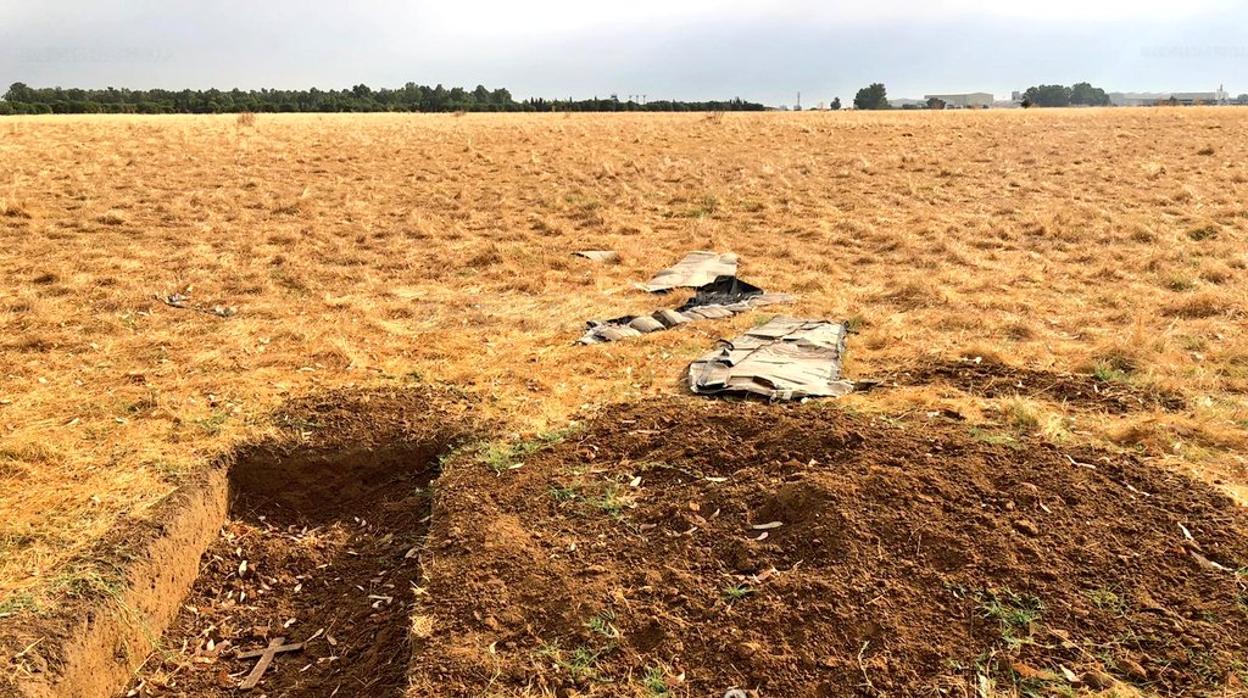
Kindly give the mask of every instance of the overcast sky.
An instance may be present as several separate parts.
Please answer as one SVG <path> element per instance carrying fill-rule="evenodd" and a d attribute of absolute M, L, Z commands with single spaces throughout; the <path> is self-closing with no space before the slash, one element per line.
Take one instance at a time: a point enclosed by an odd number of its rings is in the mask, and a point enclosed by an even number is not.
<path fill-rule="evenodd" d="M 807 107 L 839 95 L 846 102 L 860 86 L 884 81 L 890 97 L 915 97 L 934 92 L 988 91 L 1000 98 L 1033 84 L 1087 80 L 1110 91 L 1212 91 L 1223 82 L 1232 95 L 1248 91 L 1248 6 L 1244 0 L 847 0 L 409 0 L 0 0 L 0 84 L 22 81 L 33 86 L 208 88 L 399 86 L 405 83 L 508 87 L 515 96 L 578 97 L 645 94 L 650 98 L 707 99 L 737 96 L 770 104 L 792 104 L 799 89 Z"/>

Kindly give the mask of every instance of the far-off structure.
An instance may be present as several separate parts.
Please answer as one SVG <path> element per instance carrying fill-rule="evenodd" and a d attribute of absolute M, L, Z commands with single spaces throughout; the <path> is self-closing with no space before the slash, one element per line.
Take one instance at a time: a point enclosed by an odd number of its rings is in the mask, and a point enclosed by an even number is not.
<path fill-rule="evenodd" d="M 1223 105 L 1229 103 L 1229 95 L 1221 85 L 1216 91 L 1206 92 L 1173 92 L 1151 93 L 1111 92 L 1108 96 L 1111 104 L 1115 106 L 1154 106 L 1177 105 L 1187 106 L 1200 105 Z"/>
<path fill-rule="evenodd" d="M 965 93 L 939 94 L 924 95 L 924 100 L 928 101 L 937 100 L 945 105 L 945 108 L 989 108 L 993 103 L 994 99 L 992 93 L 978 92 Z"/>

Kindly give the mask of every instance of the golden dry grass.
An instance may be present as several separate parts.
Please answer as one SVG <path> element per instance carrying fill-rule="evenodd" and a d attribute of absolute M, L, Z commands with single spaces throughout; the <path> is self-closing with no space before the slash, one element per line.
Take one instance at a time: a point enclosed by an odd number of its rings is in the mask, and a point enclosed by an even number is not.
<path fill-rule="evenodd" d="M 856 320 L 847 373 L 869 377 L 923 354 L 993 353 L 1007 362 L 1057 370 L 1128 369 L 1126 379 L 1179 389 L 1191 403 L 1186 412 L 1093 417 L 1040 401 L 988 401 L 934 386 L 850 396 L 844 407 L 893 413 L 953 406 L 973 419 L 999 411 L 1052 437 L 1137 449 L 1245 495 L 1248 369 L 1248 109 L 1178 110 L 678 115 L 402 115 L 8 118 L 0 122 L 0 605 L 47 607 L 66 584 L 67 564 L 124 517 L 139 517 L 212 454 L 265 429 L 263 415 L 287 396 L 340 385 L 446 382 L 472 391 L 518 431 L 546 428 L 583 409 L 651 394 L 681 392 L 680 373 L 715 340 L 758 321 L 757 313 L 600 347 L 572 347 L 584 320 L 666 305 L 629 287 L 692 249 L 733 250 L 742 256 L 741 276 L 770 290 L 797 292 L 796 313 Z M 194 303 L 237 306 L 229 319 L 167 307 L 152 296 L 188 290 Z M 577 248 L 618 249 L 624 263 L 603 267 L 568 255 Z"/>

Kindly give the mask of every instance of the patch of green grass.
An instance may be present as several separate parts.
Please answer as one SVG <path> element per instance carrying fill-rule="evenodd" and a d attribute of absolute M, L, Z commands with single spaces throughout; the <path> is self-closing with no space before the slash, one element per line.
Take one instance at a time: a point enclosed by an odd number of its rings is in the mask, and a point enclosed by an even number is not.
<path fill-rule="evenodd" d="M 1182 341 L 1182 345 L 1185 350 L 1193 352 L 1203 352 L 1208 350 L 1208 341 L 1201 337 L 1197 337 L 1191 336 L 1189 337 L 1185 337 Z"/>
<path fill-rule="evenodd" d="M 1228 662 L 1206 651 L 1195 651 L 1190 653 L 1189 665 L 1191 669 L 1200 679 L 1202 683 L 1211 686 L 1224 684 L 1231 674 L 1237 674 L 1241 677 L 1248 673 L 1248 666 L 1241 660 L 1231 658 Z"/>
<path fill-rule="evenodd" d="M 280 424 L 285 427 L 293 430 L 306 432 L 307 431 L 313 431 L 322 428 L 322 424 L 313 420 L 301 416 L 285 415 L 280 420 Z"/>
<path fill-rule="evenodd" d="M 538 650 L 538 654 L 551 660 L 557 668 L 567 672 L 572 679 L 578 683 L 590 680 L 598 681 L 602 680 L 598 667 L 601 651 L 585 646 L 581 646 L 566 652 L 557 643 L 545 645 Z"/>
<path fill-rule="evenodd" d="M 719 203 L 717 198 L 713 195 L 708 194 L 704 196 L 690 208 L 679 214 L 681 217 L 692 218 L 700 218 L 709 216 L 715 213 L 719 208 Z"/>
<path fill-rule="evenodd" d="M 750 586 L 740 583 L 726 586 L 722 591 L 723 597 L 730 603 L 742 600 L 751 595 L 755 594 L 756 590 Z"/>
<path fill-rule="evenodd" d="M 1195 288 L 1196 284 L 1194 279 L 1178 275 L 1171 275 L 1164 282 L 1164 286 L 1168 289 L 1175 292 L 1182 292 L 1189 291 Z"/>
<path fill-rule="evenodd" d="M 497 442 L 488 443 L 477 447 L 479 459 L 498 474 L 523 466 L 525 459 L 544 449 L 561 442 L 583 429 L 580 425 L 574 423 L 566 427 L 541 433 L 529 439 L 513 443 Z"/>
<path fill-rule="evenodd" d="M 223 413 L 215 413 L 211 416 L 195 420 L 194 424 L 202 430 L 206 434 L 210 436 L 215 436 L 220 433 L 225 423 L 228 422 L 229 414 Z"/>
<path fill-rule="evenodd" d="M 845 325 L 848 332 L 852 334 L 859 332 L 866 324 L 866 319 L 860 314 L 856 314 L 851 316 L 845 321 Z"/>
<path fill-rule="evenodd" d="M 52 587 L 61 593 L 74 598 L 81 598 L 118 597 L 122 591 L 123 580 L 114 576 L 107 575 L 91 566 L 85 566 L 67 570 L 53 581 Z"/>
<path fill-rule="evenodd" d="M 1002 432 L 985 430 L 977 427 L 970 428 L 970 435 L 974 440 L 991 445 L 1005 446 L 1016 449 L 1020 448 L 1020 444 L 1014 435 Z"/>
<path fill-rule="evenodd" d="M 562 503 L 575 501 L 581 499 L 582 495 L 579 489 L 574 486 L 566 486 L 561 485 L 557 486 L 552 486 L 549 491 L 550 496 L 558 502 Z"/>
<path fill-rule="evenodd" d="M 1072 686 L 1061 677 L 1055 675 L 1051 678 L 1029 677 L 1022 677 L 1015 672 L 1011 672 L 1014 676 L 1015 691 L 1022 698 L 1074 698 L 1079 694 Z"/>
<path fill-rule="evenodd" d="M 1003 406 L 1003 414 L 1008 424 L 1019 431 L 1030 432 L 1037 430 L 1040 425 L 1040 420 L 1028 404 L 1020 400 L 1013 400 Z"/>
<path fill-rule="evenodd" d="M 1128 381 L 1128 374 L 1123 370 L 1115 366 L 1111 363 L 1102 361 L 1095 364 L 1093 368 L 1093 374 L 1096 379 L 1102 382 L 1109 382 L 1124 383 Z"/>
<path fill-rule="evenodd" d="M 673 695 L 671 683 L 669 679 L 669 670 L 658 664 L 647 666 L 641 680 L 643 691 L 643 695 L 647 698 L 668 698 Z"/>
<path fill-rule="evenodd" d="M 595 507 L 613 517 L 619 517 L 625 509 L 633 505 L 634 499 L 625 486 L 613 481 L 608 481 L 604 487 L 602 493 L 590 501 Z"/>
<path fill-rule="evenodd" d="M 26 593 L 19 593 L 11 596 L 0 602 L 0 620 L 24 612 L 38 612 L 40 608 L 38 601 L 32 594 Z"/>
<path fill-rule="evenodd" d="M 1007 588 L 1000 590 L 989 590 L 979 595 L 978 604 L 981 614 L 986 618 L 996 619 L 999 624 L 1002 637 L 1009 646 L 1014 649 L 1030 642 L 1034 624 L 1042 615 L 1045 606 L 1035 595 L 1015 593 Z"/>
<path fill-rule="evenodd" d="M 1099 588 L 1086 592 L 1091 602 L 1098 608 L 1119 617 L 1124 616 L 1127 608 L 1125 600 L 1118 594 L 1109 588 Z"/>
<path fill-rule="evenodd" d="M 610 640 L 616 640 L 620 638 L 620 633 L 618 629 L 614 624 L 615 614 L 612 610 L 608 609 L 597 615 L 593 616 L 585 623 L 585 627 L 594 633 Z"/>

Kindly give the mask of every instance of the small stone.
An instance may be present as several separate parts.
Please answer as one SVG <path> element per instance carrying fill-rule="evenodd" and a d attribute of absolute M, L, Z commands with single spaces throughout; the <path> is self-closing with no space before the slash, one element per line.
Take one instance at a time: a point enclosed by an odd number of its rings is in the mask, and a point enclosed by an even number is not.
<path fill-rule="evenodd" d="M 1039 529 L 1034 523 L 1026 519 L 1022 519 L 1015 522 L 1015 526 L 1020 532 L 1033 537 L 1039 535 Z"/>
<path fill-rule="evenodd" d="M 1114 679 L 1109 675 L 1102 671 L 1093 669 L 1084 673 L 1082 677 L 1083 683 L 1095 689 L 1109 689 L 1114 683 Z"/>
<path fill-rule="evenodd" d="M 1130 678 L 1140 681 L 1146 681 L 1148 678 L 1148 674 L 1144 667 L 1134 660 L 1128 657 L 1123 657 L 1118 659 L 1117 663 L 1127 674 Z"/>

